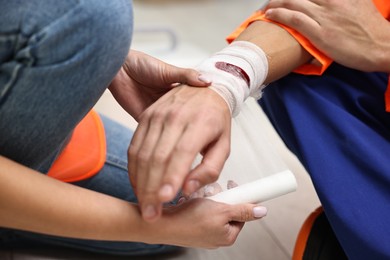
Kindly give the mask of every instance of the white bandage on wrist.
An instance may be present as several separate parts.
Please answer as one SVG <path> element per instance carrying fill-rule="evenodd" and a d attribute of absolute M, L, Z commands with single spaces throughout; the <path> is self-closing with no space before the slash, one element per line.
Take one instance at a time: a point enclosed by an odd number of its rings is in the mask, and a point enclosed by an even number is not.
<path fill-rule="evenodd" d="M 250 96 L 259 99 L 265 86 L 263 84 L 266 78 L 268 71 L 268 63 L 266 55 L 261 48 L 252 43 L 244 41 L 238 41 L 231 44 L 204 61 L 195 68 L 201 73 L 203 78 L 211 82 L 211 88 L 224 98 L 228 105 L 233 117 L 238 114 L 243 103 Z"/>

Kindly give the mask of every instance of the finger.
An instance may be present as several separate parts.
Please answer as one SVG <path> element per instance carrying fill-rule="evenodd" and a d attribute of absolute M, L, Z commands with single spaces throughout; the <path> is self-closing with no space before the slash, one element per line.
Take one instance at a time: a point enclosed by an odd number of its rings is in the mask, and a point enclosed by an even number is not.
<path fill-rule="evenodd" d="M 194 192 L 198 188 L 207 184 L 213 182 L 217 180 L 230 153 L 230 138 L 222 138 L 210 146 L 209 146 L 202 159 L 201 163 L 194 168 L 187 177 L 183 187 L 183 193 L 188 194 Z"/>
<path fill-rule="evenodd" d="M 141 121 L 140 121 L 134 133 L 128 149 L 128 168 L 130 180 L 131 184 L 134 189 L 136 189 L 137 171 L 138 152 L 140 148 L 141 147 L 149 127 L 149 120 L 143 120 Z"/>
<path fill-rule="evenodd" d="M 205 197 L 205 192 L 204 188 L 201 188 L 191 194 L 189 195 L 189 199 L 201 198 Z"/>
<path fill-rule="evenodd" d="M 180 120 L 180 116 L 176 114 L 181 112 L 179 110 L 173 109 L 166 117 L 165 123 L 159 140 L 154 149 L 154 153 L 150 162 L 150 167 L 149 174 L 150 178 L 149 183 L 153 183 L 153 186 L 159 188 L 158 193 L 158 200 L 162 202 L 166 202 L 170 200 L 175 196 L 177 191 L 173 189 L 173 188 L 169 183 L 165 183 L 162 186 L 161 179 L 162 179 L 168 164 L 172 157 L 172 153 L 185 128 L 185 123 Z"/>
<path fill-rule="evenodd" d="M 231 221 L 242 222 L 246 222 L 256 220 L 265 217 L 267 214 L 267 208 L 263 206 L 256 205 L 250 204 L 240 204 L 236 205 L 231 205 L 230 214 L 229 216 Z"/>
<path fill-rule="evenodd" d="M 317 33 L 321 28 L 320 24 L 314 19 L 303 13 L 289 10 L 281 8 L 275 9 L 268 9 L 265 14 L 268 19 L 272 20 L 287 26 L 296 30 L 305 36 L 309 35 L 313 36 L 318 34 Z"/>
<path fill-rule="evenodd" d="M 153 160 L 154 150 L 159 139 L 163 128 L 164 116 L 155 113 L 151 119 L 148 125 L 149 126 L 146 132 L 145 136 L 136 156 L 136 182 L 138 199 L 140 204 L 143 218 L 147 221 L 153 221 L 161 215 L 162 206 L 157 197 L 157 193 L 160 186 L 161 176 L 157 171 L 154 175 L 150 169 L 153 165 L 154 161 Z"/>
<path fill-rule="evenodd" d="M 222 242 L 219 246 L 232 246 L 236 241 L 239 235 L 245 224 L 245 222 L 241 222 L 231 221 L 227 223 L 227 225 L 229 230 L 228 233 L 228 238 Z"/>
<path fill-rule="evenodd" d="M 320 4 L 321 0 L 271 0 L 266 6 L 264 10 L 279 8 L 282 8 L 287 9 L 293 11 L 297 11 L 302 12 L 308 15 L 313 13 L 314 10 L 318 10 L 314 8 L 316 8 L 320 6 Z"/>
<path fill-rule="evenodd" d="M 180 70 L 173 70 L 176 72 L 175 77 L 177 81 L 175 81 L 184 84 L 191 85 L 189 86 L 205 87 L 209 86 L 211 83 L 211 81 L 204 77 L 197 71 L 193 69 L 183 68 L 178 69 Z"/>
<path fill-rule="evenodd" d="M 266 18 L 276 22 L 280 23 L 289 27 L 296 30 L 302 34 L 307 37 L 309 35 L 314 38 L 317 35 L 321 28 L 320 24 L 313 18 L 304 13 L 296 11 L 292 11 L 287 9 L 281 8 L 276 8 L 274 9 L 268 9 L 265 14 Z"/>
<path fill-rule="evenodd" d="M 204 147 L 206 145 L 212 141 L 213 134 L 204 130 L 203 124 L 198 126 L 195 122 L 195 124 L 188 124 L 185 130 L 180 139 L 177 143 L 173 151 L 172 150 L 171 158 L 166 169 L 164 176 L 163 183 L 171 186 L 174 194 L 176 193 L 182 185 L 186 177 L 190 171 L 194 160 L 196 156 Z M 184 192 L 184 194 L 188 195 L 199 189 L 201 187 L 200 183 L 193 183 L 193 189 L 191 189 L 191 192 Z M 168 200 L 172 200 L 173 196 L 171 197 L 165 197 L 160 199 Z M 214 177 L 213 181 L 217 180 Z"/>
<path fill-rule="evenodd" d="M 182 83 L 184 83 L 193 86 L 205 87 L 210 86 L 211 82 L 207 77 L 205 77 L 198 72 L 198 71 L 191 69 L 183 69 L 186 71 L 185 74 L 185 82 Z"/>

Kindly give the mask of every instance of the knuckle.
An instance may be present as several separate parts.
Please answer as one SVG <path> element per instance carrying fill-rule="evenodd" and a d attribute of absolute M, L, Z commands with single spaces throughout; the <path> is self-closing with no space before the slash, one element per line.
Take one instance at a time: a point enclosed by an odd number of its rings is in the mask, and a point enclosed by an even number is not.
<path fill-rule="evenodd" d="M 176 147 L 174 149 L 174 153 L 177 154 L 182 154 L 186 156 L 187 156 L 192 153 L 192 148 L 187 144 L 182 142 L 178 142 L 176 145 Z"/>
<path fill-rule="evenodd" d="M 137 156 L 138 150 L 134 145 L 130 144 L 128 151 L 128 154 L 129 158 L 133 158 Z"/>
<path fill-rule="evenodd" d="M 151 116 L 149 117 L 151 117 L 151 121 L 155 124 L 160 124 L 164 123 L 165 119 L 165 111 L 163 110 L 155 110 Z"/>
<path fill-rule="evenodd" d="M 152 163 L 155 165 L 161 165 L 165 163 L 166 161 L 167 163 L 168 158 L 168 154 L 164 151 L 161 150 L 157 150 L 153 155 L 152 159 Z"/>
<path fill-rule="evenodd" d="M 251 214 L 248 209 L 247 209 L 244 207 L 243 207 L 239 210 L 241 210 L 241 220 L 243 221 L 247 221 L 251 219 Z"/>
<path fill-rule="evenodd" d="M 208 174 L 211 181 L 216 181 L 218 179 L 219 175 L 219 171 L 217 169 L 211 168 L 210 167 L 209 173 L 210 174 Z"/>
<path fill-rule="evenodd" d="M 142 150 L 140 151 L 136 154 L 137 163 L 138 162 L 140 164 L 146 164 L 148 163 L 150 159 L 150 155 L 149 152 Z"/>
<path fill-rule="evenodd" d="M 182 110 L 178 109 L 173 109 L 171 110 L 170 110 L 166 117 L 165 123 L 169 124 L 170 125 L 183 125 L 184 123 L 183 117 L 182 114 L 183 114 Z"/>

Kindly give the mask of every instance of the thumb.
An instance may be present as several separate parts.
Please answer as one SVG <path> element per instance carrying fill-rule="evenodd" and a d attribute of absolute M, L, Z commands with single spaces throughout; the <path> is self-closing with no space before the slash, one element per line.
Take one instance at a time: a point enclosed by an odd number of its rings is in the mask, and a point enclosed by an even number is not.
<path fill-rule="evenodd" d="M 267 214 L 267 208 L 263 206 L 250 204 L 238 204 L 236 205 L 232 205 L 232 209 L 230 217 L 232 222 L 233 221 L 242 222 L 246 222 L 256 220 L 265 217 Z"/>
<path fill-rule="evenodd" d="M 176 70 L 177 74 L 176 77 L 178 81 L 178 83 L 186 84 L 190 86 L 201 87 L 206 87 L 210 86 L 211 82 L 207 79 L 202 76 L 199 72 L 193 69 L 187 68 L 181 68 L 178 70 Z"/>

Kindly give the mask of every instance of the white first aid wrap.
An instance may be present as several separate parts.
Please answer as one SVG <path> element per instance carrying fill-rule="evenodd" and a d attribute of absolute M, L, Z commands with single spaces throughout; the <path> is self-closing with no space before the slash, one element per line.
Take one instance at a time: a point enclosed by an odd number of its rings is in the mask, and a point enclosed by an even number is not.
<path fill-rule="evenodd" d="M 216 194 L 207 198 L 215 201 L 230 204 L 253 203 L 259 203 L 284 195 L 297 190 L 297 183 L 294 175 L 288 170 L 286 170 L 281 172 L 250 182 L 240 185 L 236 187 Z"/>
<path fill-rule="evenodd" d="M 207 81 L 211 82 L 210 88 L 217 92 L 227 102 L 233 117 L 238 114 L 243 103 L 250 96 L 258 99 L 261 97 L 263 88 L 265 87 L 264 82 L 268 73 L 268 61 L 266 55 L 261 48 L 251 42 L 241 41 L 235 41 L 200 64 L 196 68 Z"/>

